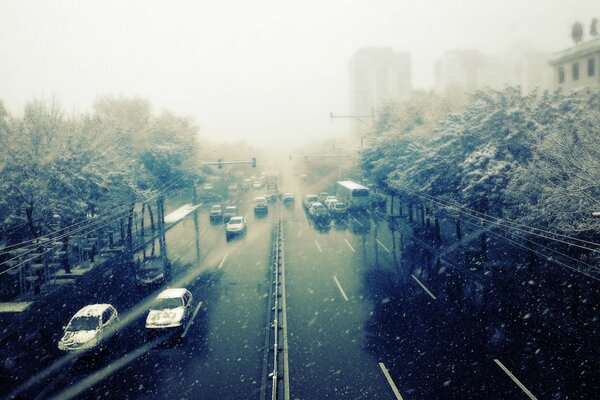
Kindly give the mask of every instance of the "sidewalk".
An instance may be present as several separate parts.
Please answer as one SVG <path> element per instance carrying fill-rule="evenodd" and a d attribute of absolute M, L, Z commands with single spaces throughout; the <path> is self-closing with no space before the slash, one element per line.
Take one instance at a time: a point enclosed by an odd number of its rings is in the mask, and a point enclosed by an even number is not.
<path fill-rule="evenodd" d="M 126 247 L 117 243 L 112 248 L 106 247 L 99 250 L 93 261 L 84 261 L 70 268 L 70 272 L 68 273 L 61 269 L 52 275 L 50 279 L 41 285 L 39 294 L 29 291 L 8 302 L 0 302 L 0 314 L 17 314 L 26 312 L 37 301 L 44 300 L 47 296 L 64 287 L 64 285 L 74 285 L 80 278 L 122 256 L 127 251 Z M 165 232 L 174 227 L 188 215 L 201 206 L 199 205 L 185 204 L 169 214 L 165 218 Z M 138 236 L 135 238 L 137 243 L 133 244 L 133 253 L 140 251 L 158 238 L 158 229 L 151 235 L 142 237 Z"/>

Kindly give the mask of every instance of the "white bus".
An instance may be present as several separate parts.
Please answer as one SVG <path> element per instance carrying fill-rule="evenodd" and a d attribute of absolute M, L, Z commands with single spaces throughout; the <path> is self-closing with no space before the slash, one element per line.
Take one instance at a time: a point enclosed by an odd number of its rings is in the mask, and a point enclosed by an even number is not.
<path fill-rule="evenodd" d="M 336 196 L 338 200 L 346 204 L 348 208 L 352 210 L 368 208 L 370 202 L 369 189 L 366 187 L 352 181 L 338 181 L 336 187 Z"/>

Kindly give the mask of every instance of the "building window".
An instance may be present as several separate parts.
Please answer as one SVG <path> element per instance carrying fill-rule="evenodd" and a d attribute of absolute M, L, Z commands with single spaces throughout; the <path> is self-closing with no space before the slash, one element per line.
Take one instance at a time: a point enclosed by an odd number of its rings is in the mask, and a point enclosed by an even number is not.
<path fill-rule="evenodd" d="M 590 77 L 595 75 L 595 59 L 591 58 L 592 59 L 588 59 L 587 67 L 588 71 L 588 76 Z"/>
<path fill-rule="evenodd" d="M 572 78 L 574 81 L 579 79 L 579 63 L 574 63 L 572 66 Z"/>
<path fill-rule="evenodd" d="M 558 81 L 560 84 L 564 83 L 565 79 L 565 71 L 563 67 L 560 67 L 558 70 Z"/>

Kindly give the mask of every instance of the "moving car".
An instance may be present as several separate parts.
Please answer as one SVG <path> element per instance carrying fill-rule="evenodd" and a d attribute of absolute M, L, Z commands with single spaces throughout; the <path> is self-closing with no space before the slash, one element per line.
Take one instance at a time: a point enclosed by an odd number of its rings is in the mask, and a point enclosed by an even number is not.
<path fill-rule="evenodd" d="M 319 201 L 319 202 L 324 203 L 327 198 L 329 195 L 329 193 L 327 192 L 321 192 L 318 197 Z"/>
<path fill-rule="evenodd" d="M 283 204 L 287 206 L 291 206 L 295 204 L 295 195 L 292 193 L 285 193 L 282 198 Z"/>
<path fill-rule="evenodd" d="M 338 217 L 342 217 L 347 215 L 347 207 L 345 203 L 339 201 L 334 203 L 332 207 L 330 208 L 330 212 L 333 216 Z"/>
<path fill-rule="evenodd" d="M 135 279 L 137 285 L 144 286 L 148 287 L 149 286 L 159 285 L 163 283 L 167 277 L 167 274 L 163 266 L 163 262 L 162 258 L 158 257 L 152 257 L 143 261 L 139 266 L 136 271 Z"/>
<path fill-rule="evenodd" d="M 223 217 L 223 211 L 220 204 L 219 206 L 218 204 L 212 206 L 210 211 L 209 214 L 211 222 L 215 222 L 220 221 Z"/>
<path fill-rule="evenodd" d="M 118 314 L 116 309 L 110 304 L 95 304 L 88 305 L 79 310 L 71 319 L 68 324 L 64 329 L 64 333 L 58 344 L 58 348 L 63 351 L 85 351 L 101 347 L 106 341 L 110 335 L 108 335 L 109 328 L 113 327 L 118 320 Z"/>
<path fill-rule="evenodd" d="M 241 235 L 247 232 L 247 225 L 245 219 L 241 216 L 235 216 L 230 218 L 228 223 L 227 223 L 225 228 L 226 232 L 226 237 L 229 238 L 236 235 Z"/>
<path fill-rule="evenodd" d="M 239 214 L 237 207 L 238 206 L 227 206 L 224 211 L 223 214 L 223 219 L 224 223 L 227 223 L 231 217 L 235 216 Z"/>
<path fill-rule="evenodd" d="M 268 212 L 268 206 L 267 199 L 264 197 L 256 197 L 254 200 L 254 213 L 257 214 L 267 214 Z"/>
<path fill-rule="evenodd" d="M 313 219 L 317 220 L 321 220 L 329 217 L 329 213 L 326 207 L 322 204 L 318 202 L 316 202 L 311 206 L 309 210 L 309 214 Z"/>
<path fill-rule="evenodd" d="M 337 199 L 335 196 L 327 196 L 327 197 L 323 204 L 329 209 L 331 209 L 334 203 L 339 201 Z"/>
<path fill-rule="evenodd" d="M 319 202 L 318 195 L 314 194 L 308 194 L 310 195 L 306 195 L 303 199 L 303 205 L 306 211 L 308 211 L 313 204 Z"/>
<path fill-rule="evenodd" d="M 161 292 L 156 298 L 150 307 L 145 324 L 146 329 L 153 333 L 168 330 L 179 329 L 183 330 L 191 315 L 192 295 L 186 288 L 170 288 Z"/>

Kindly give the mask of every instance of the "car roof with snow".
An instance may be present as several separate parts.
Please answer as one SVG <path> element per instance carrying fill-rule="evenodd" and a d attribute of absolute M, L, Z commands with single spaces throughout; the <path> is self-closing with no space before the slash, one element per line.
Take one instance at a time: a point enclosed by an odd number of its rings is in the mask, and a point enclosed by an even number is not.
<path fill-rule="evenodd" d="M 181 298 L 187 291 L 187 289 L 183 288 L 170 288 L 161 292 L 157 297 L 157 299 Z"/>
<path fill-rule="evenodd" d="M 97 317 L 101 316 L 104 311 L 112 307 L 110 304 L 91 304 L 93 305 L 88 305 L 82 308 L 76 313 L 74 317 L 92 317 L 97 316 Z"/>

